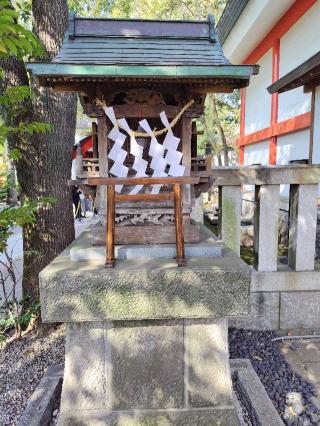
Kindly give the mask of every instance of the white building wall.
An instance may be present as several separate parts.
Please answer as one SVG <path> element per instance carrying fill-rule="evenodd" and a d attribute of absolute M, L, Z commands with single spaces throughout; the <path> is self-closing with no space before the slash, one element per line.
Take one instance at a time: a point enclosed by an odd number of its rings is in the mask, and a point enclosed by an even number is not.
<path fill-rule="evenodd" d="M 259 74 L 251 77 L 249 86 L 246 90 L 246 99 L 245 122 L 245 134 L 249 134 L 270 126 L 271 108 L 271 97 L 266 89 L 272 82 L 271 76 L 272 74 L 272 53 L 270 49 L 259 61 L 260 69 Z"/>
<path fill-rule="evenodd" d="M 223 49 L 226 56 L 232 63 L 237 64 L 242 63 L 257 45 L 266 35 L 272 27 L 287 10 L 291 7 L 295 0 L 250 0 L 247 4 L 245 8 L 223 45 Z"/>
<path fill-rule="evenodd" d="M 315 164 L 320 164 L 320 86 L 316 88 L 315 101 L 314 122 L 313 143 L 313 153 L 312 162 Z"/>
<path fill-rule="evenodd" d="M 280 78 L 308 59 L 313 55 L 319 51 L 320 29 L 320 3 L 318 0 L 280 40 Z M 310 111 L 310 104 L 311 98 L 310 94 L 303 93 L 303 88 L 301 87 L 280 95 L 279 99 L 278 122 L 283 121 L 300 114 Z"/>
<path fill-rule="evenodd" d="M 309 155 L 309 147 L 310 131 L 311 130 L 307 129 L 278 137 L 277 148 L 277 165 L 285 165 L 294 160 L 308 159 Z"/>
<path fill-rule="evenodd" d="M 269 141 L 263 141 L 258 143 L 250 145 L 245 146 L 244 153 L 244 165 L 250 165 L 255 164 L 268 165 L 269 161 Z"/>

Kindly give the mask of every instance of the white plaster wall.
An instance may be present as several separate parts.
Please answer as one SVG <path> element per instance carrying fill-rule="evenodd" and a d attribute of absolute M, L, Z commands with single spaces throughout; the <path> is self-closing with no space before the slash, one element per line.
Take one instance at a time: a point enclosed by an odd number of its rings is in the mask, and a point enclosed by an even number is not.
<path fill-rule="evenodd" d="M 304 130 L 278 137 L 277 146 L 277 165 L 285 165 L 293 160 L 308 159 L 309 155 L 309 147 L 310 129 Z"/>
<path fill-rule="evenodd" d="M 280 70 L 280 77 L 286 74 L 319 51 L 320 41 L 320 3 L 318 0 L 295 24 L 281 39 Z"/>
<path fill-rule="evenodd" d="M 277 165 L 287 165 L 289 161 L 303 159 L 308 159 L 309 155 L 309 146 L 310 130 L 304 130 L 279 137 L 278 136 L 277 149 Z M 289 185 L 280 185 L 280 195 L 285 199 L 289 197 Z"/>
<path fill-rule="evenodd" d="M 316 89 L 315 100 L 314 122 L 313 143 L 313 153 L 312 162 L 315 164 L 320 164 L 320 86 Z"/>
<path fill-rule="evenodd" d="M 266 140 L 258 143 L 246 146 L 245 145 L 244 154 L 244 165 L 250 165 L 255 164 L 268 165 L 269 159 L 269 141 Z"/>
<path fill-rule="evenodd" d="M 249 134 L 270 126 L 271 106 L 271 96 L 266 89 L 272 82 L 271 78 L 272 72 L 272 53 L 270 49 L 261 59 L 259 62 L 260 70 L 258 75 L 251 77 L 250 84 L 246 91 L 245 127 L 245 134 Z"/>
<path fill-rule="evenodd" d="M 297 22 L 281 39 L 280 44 L 280 78 L 308 59 L 313 55 L 319 51 L 320 31 L 320 1 L 317 1 Z M 294 90 L 284 93 L 279 96 L 279 101 L 278 120 L 279 122 L 304 113 L 310 111 L 310 104 L 311 98 L 310 94 L 303 93 L 303 88 L 301 87 Z"/>
<path fill-rule="evenodd" d="M 296 0 L 250 0 L 227 38 L 223 45 L 224 52 L 226 56 L 232 63 L 237 64 L 242 63 L 250 53 L 278 21 L 281 17 L 291 6 Z"/>

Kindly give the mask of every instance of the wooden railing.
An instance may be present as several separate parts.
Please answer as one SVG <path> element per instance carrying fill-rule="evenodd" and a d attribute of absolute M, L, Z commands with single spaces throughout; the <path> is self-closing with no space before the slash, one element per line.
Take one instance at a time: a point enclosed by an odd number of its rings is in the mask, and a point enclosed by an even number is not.
<path fill-rule="evenodd" d="M 240 237 L 242 190 L 242 185 L 254 185 L 255 197 L 254 228 L 254 265 L 256 270 L 269 272 L 278 270 L 277 254 L 278 250 L 278 231 L 280 199 L 280 185 L 286 184 L 290 185 L 289 196 L 289 229 L 288 266 L 296 271 L 313 271 L 315 266 L 315 247 L 317 220 L 318 183 L 320 182 L 320 166 L 296 165 L 292 166 L 280 166 L 268 167 L 262 166 L 235 168 L 223 167 L 214 168 L 210 176 L 213 186 L 219 186 L 219 234 L 224 243 L 239 255 L 240 251 Z"/>
<path fill-rule="evenodd" d="M 78 150 L 76 157 L 76 172 L 77 178 L 95 177 L 99 176 L 99 158 L 84 158 L 82 155 L 81 150 Z M 206 173 L 207 175 L 212 169 L 212 155 L 207 155 L 205 156 L 199 156 L 191 159 L 191 171 L 194 172 Z"/>
<path fill-rule="evenodd" d="M 99 158 L 83 158 L 83 157 L 80 150 L 78 150 L 76 158 L 76 172 L 77 178 L 81 178 L 94 177 L 99 176 Z"/>

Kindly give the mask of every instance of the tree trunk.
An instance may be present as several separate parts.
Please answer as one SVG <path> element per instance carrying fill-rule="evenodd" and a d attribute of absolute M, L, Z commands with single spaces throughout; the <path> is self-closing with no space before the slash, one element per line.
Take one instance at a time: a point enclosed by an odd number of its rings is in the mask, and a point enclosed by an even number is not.
<path fill-rule="evenodd" d="M 52 134 L 36 134 L 31 137 L 15 138 L 10 138 L 9 143 L 11 148 L 19 148 L 22 153 L 22 158 L 17 161 L 17 174 L 22 198 L 37 199 L 44 197 L 54 197 L 56 201 L 53 205 L 38 210 L 35 225 L 26 226 L 23 231 L 24 267 L 22 284 L 24 297 L 30 297 L 30 302 L 39 299 L 38 273 L 47 265 L 74 239 L 74 225 L 71 192 L 67 185 L 71 172 L 71 154 L 74 141 L 76 118 L 76 95 L 54 93 L 50 89 L 33 87 L 35 95 L 34 99 L 26 104 L 14 119 L 15 123 L 26 121 L 37 121 L 50 123 L 53 128 Z M 46 61 L 50 60 L 58 53 L 68 22 L 67 0 L 33 0 L 32 7 L 34 18 L 34 29 L 44 46 L 48 54 Z M 24 63 L 13 58 L 2 63 L 7 79 L 7 85 L 24 85 L 29 84 L 28 77 Z"/>
<path fill-rule="evenodd" d="M 213 116 L 215 124 L 219 132 L 221 141 L 222 142 L 224 158 L 224 165 L 227 166 L 229 165 L 228 146 L 226 140 L 225 133 L 220 121 L 216 105 L 216 101 L 215 96 L 214 94 L 211 95 L 213 111 Z"/>

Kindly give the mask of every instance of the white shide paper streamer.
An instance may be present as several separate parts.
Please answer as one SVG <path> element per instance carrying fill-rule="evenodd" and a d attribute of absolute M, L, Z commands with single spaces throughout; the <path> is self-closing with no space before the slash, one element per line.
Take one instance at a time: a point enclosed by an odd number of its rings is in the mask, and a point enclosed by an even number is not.
<path fill-rule="evenodd" d="M 181 139 L 173 135 L 172 129 L 169 122 L 164 110 L 160 114 L 161 121 L 167 130 L 167 134 L 163 143 L 163 147 L 167 150 L 165 157 L 166 163 L 170 165 L 168 175 L 177 177 L 178 176 L 183 176 L 185 171 L 185 167 L 180 164 L 183 154 L 177 149 Z"/>
<path fill-rule="evenodd" d="M 143 159 L 143 147 L 138 144 L 135 137 L 133 132 L 129 126 L 125 118 L 123 118 L 118 120 L 118 122 L 125 131 L 129 134 L 130 138 L 130 153 L 135 157 L 134 162 L 132 167 L 136 172 L 135 177 L 147 177 L 146 170 L 148 165 L 147 161 Z M 136 185 L 130 192 L 130 194 L 137 194 L 143 187 L 143 185 Z"/>
<path fill-rule="evenodd" d="M 182 159 L 183 154 L 177 150 L 181 139 L 174 135 L 167 117 L 163 110 L 160 114 L 161 120 L 167 131 L 163 144 L 159 143 L 151 129 L 150 125 L 146 119 L 140 121 L 139 124 L 144 131 L 149 135 L 151 139 L 149 151 L 149 155 L 152 159 L 150 165 L 153 170 L 152 177 L 183 176 L 186 168 L 180 164 Z M 134 156 L 133 168 L 136 172 L 135 177 L 148 177 L 146 173 L 148 162 L 143 159 L 143 147 L 137 143 L 134 133 L 128 124 L 125 118 L 117 120 L 114 112 L 113 107 L 104 107 L 104 111 L 114 126 L 108 136 L 114 143 L 108 155 L 114 162 L 110 170 L 111 174 L 117 177 L 127 177 L 129 169 L 124 164 L 128 152 L 122 149 L 126 136 L 119 129 L 119 125 L 127 132 L 130 137 L 130 154 Z M 143 187 L 143 185 L 137 185 L 131 190 L 130 194 L 137 194 Z M 158 194 L 162 185 L 153 185 L 151 193 Z M 115 190 L 120 193 L 124 185 L 116 185 Z M 168 173 L 164 172 L 169 164 L 169 169 Z"/>
<path fill-rule="evenodd" d="M 126 138 L 126 135 L 120 132 L 115 115 L 114 111 L 112 107 L 108 107 L 103 109 L 114 126 L 108 135 L 109 138 L 114 141 L 114 143 L 107 157 L 114 161 L 114 162 L 109 172 L 113 175 L 117 177 L 127 177 L 129 168 L 125 166 L 124 163 L 127 153 L 122 147 Z M 116 185 L 115 188 L 116 192 L 121 192 L 123 185 Z"/>
<path fill-rule="evenodd" d="M 153 157 L 149 167 L 152 168 L 153 172 L 152 177 L 166 177 L 168 176 L 165 171 L 167 164 L 166 160 L 164 158 L 164 154 L 165 150 L 163 146 L 157 140 L 153 133 L 147 120 L 145 119 L 141 121 L 140 120 L 139 124 L 145 132 L 149 134 L 151 138 L 151 141 L 149 151 L 149 156 Z M 151 192 L 153 194 L 158 194 L 162 185 L 153 185 Z"/>

